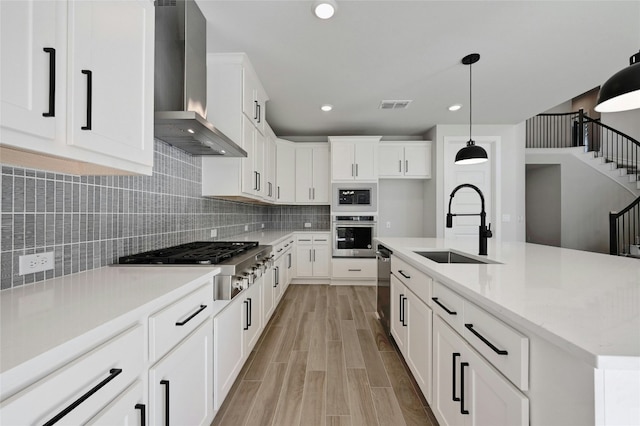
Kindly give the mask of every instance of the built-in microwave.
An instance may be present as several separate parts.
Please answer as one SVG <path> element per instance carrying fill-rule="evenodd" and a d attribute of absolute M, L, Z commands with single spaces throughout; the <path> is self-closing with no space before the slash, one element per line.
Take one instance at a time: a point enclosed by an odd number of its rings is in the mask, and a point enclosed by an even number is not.
<path fill-rule="evenodd" d="M 337 212 L 352 212 L 356 213 L 363 212 L 377 212 L 377 182 L 365 183 L 361 182 L 353 183 L 333 183 L 332 188 L 332 211 Z"/>

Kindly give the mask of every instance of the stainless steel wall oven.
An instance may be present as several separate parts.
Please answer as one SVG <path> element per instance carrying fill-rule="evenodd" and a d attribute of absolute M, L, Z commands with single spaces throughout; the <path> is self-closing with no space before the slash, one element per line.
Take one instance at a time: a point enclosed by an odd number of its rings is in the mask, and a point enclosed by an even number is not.
<path fill-rule="evenodd" d="M 371 258 L 375 258 L 375 248 L 373 247 L 377 225 L 375 216 L 334 216 L 333 225 L 333 232 L 332 257 L 350 257 Z"/>

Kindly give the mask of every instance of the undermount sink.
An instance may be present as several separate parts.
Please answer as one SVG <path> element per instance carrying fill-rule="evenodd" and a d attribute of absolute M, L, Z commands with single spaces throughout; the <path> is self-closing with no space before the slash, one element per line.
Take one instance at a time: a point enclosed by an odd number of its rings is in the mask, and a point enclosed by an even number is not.
<path fill-rule="evenodd" d="M 496 262 L 486 260 L 482 260 L 469 257 L 455 252 L 449 251 L 415 251 L 415 253 L 426 258 L 438 263 L 446 263 L 469 264 L 491 264 Z"/>

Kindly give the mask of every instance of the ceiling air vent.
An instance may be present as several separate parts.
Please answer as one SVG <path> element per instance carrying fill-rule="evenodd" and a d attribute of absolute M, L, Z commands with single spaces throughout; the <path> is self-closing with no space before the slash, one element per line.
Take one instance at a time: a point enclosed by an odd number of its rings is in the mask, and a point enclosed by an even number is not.
<path fill-rule="evenodd" d="M 412 101 L 413 100 L 384 100 L 380 102 L 379 109 L 387 110 L 390 109 L 406 109 Z"/>

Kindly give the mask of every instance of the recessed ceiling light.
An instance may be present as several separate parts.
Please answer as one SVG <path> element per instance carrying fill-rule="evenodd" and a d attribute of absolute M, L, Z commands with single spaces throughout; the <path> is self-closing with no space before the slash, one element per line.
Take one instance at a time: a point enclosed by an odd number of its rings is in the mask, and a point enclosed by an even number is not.
<path fill-rule="evenodd" d="M 450 111 L 457 111 L 461 109 L 462 105 L 458 104 L 453 104 L 455 105 L 451 105 L 448 109 Z"/>
<path fill-rule="evenodd" d="M 195 130 L 193 130 L 189 128 L 190 129 L 187 129 L 188 132 L 192 134 L 196 133 L 193 131 Z"/>
<path fill-rule="evenodd" d="M 322 105 L 320 108 L 322 111 L 327 112 L 331 111 L 333 108 L 333 106 L 329 104 L 324 104 L 326 105 Z"/>
<path fill-rule="evenodd" d="M 322 0 L 313 2 L 313 12 L 318 18 L 323 19 L 327 19 L 331 18 L 334 14 L 337 8 L 336 2 L 333 0 Z"/>

